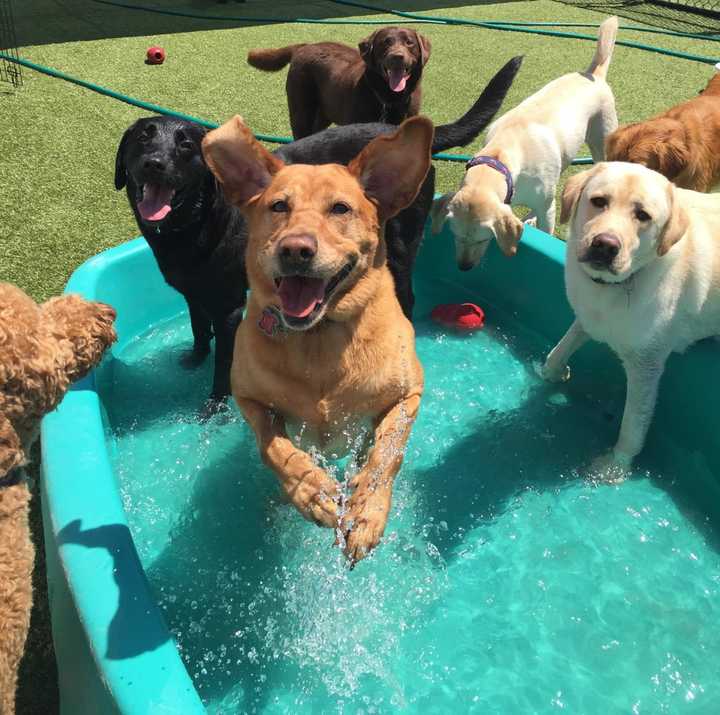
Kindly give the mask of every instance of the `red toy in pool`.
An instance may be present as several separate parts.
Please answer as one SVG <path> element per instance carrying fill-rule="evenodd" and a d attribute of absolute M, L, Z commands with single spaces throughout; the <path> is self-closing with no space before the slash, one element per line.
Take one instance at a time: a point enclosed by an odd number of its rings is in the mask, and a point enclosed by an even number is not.
<path fill-rule="evenodd" d="M 146 64 L 158 65 L 163 63 L 166 57 L 166 54 L 164 48 L 157 46 L 152 46 L 147 50 L 146 59 Z"/>
<path fill-rule="evenodd" d="M 472 303 L 464 303 L 460 304 L 444 304 L 436 306 L 431 313 L 431 318 L 437 322 L 447 327 L 463 331 L 472 331 L 483 327 L 484 321 L 484 311 L 478 306 Z"/>

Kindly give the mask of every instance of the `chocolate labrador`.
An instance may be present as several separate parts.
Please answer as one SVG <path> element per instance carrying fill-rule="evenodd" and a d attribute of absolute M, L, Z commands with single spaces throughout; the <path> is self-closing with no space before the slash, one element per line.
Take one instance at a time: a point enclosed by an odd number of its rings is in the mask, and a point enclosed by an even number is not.
<path fill-rule="evenodd" d="M 264 71 L 278 71 L 290 62 L 286 86 L 291 126 L 294 138 L 298 139 L 320 131 L 333 123 L 340 125 L 369 122 L 382 122 L 398 124 L 407 117 L 417 115 L 421 105 L 421 80 L 423 69 L 430 55 L 431 45 L 430 40 L 411 29 L 396 27 L 384 27 L 360 42 L 358 50 L 343 44 L 330 42 L 298 44 L 276 49 L 250 50 L 247 60 L 250 65 Z"/>

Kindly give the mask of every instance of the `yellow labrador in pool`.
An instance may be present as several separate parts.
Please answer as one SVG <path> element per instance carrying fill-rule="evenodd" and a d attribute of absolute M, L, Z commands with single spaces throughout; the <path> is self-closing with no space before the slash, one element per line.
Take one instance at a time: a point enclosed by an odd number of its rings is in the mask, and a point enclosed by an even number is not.
<path fill-rule="evenodd" d="M 639 165 L 610 161 L 574 176 L 566 184 L 562 199 L 561 222 L 570 221 L 565 272 L 567 295 L 577 318 L 547 358 L 542 370 L 544 378 L 555 382 L 569 377 L 568 361 L 572 354 L 590 338 L 608 344 L 622 361 L 627 377 L 627 396 L 619 437 L 612 453 L 596 466 L 617 465 L 623 472 L 642 449 L 654 409 L 658 387 L 666 359 L 673 352 L 682 352 L 695 341 L 720 334 L 720 196 L 675 188 L 663 175 Z"/>
<path fill-rule="evenodd" d="M 455 251 L 459 270 L 469 270 L 480 262 L 493 237 L 506 255 L 515 255 L 524 223 L 512 212 L 511 205 L 529 206 L 539 229 L 551 233 L 555 228 L 555 189 L 563 170 L 574 159 L 584 142 L 589 145 L 594 161 L 603 161 L 605 138 L 618 127 L 612 90 L 605 80 L 612 57 L 618 25 L 617 17 L 610 17 L 599 26 L 597 47 L 589 68 L 584 72 L 572 72 L 554 80 L 494 122 L 488 130 L 486 144 L 469 162 L 460 188 L 436 200 L 432 209 L 433 231 L 438 233 L 447 217 L 455 239 Z"/>
<path fill-rule="evenodd" d="M 457 264 L 461 270 L 469 270 L 481 261 L 493 236 L 506 255 L 515 255 L 524 223 L 514 215 L 511 206 L 517 204 L 529 207 L 539 229 L 552 234 L 555 222 L 555 191 L 562 171 L 574 159 L 584 142 L 588 144 L 595 162 L 604 160 L 604 139 L 618 127 L 614 99 L 606 78 L 612 55 L 618 24 L 617 17 L 610 17 L 600 25 L 596 52 L 586 72 L 572 72 L 554 80 L 493 123 L 488 131 L 486 145 L 469 162 L 460 188 L 436 200 L 432 210 L 433 231 L 438 233 L 447 217 L 455 239 Z"/>

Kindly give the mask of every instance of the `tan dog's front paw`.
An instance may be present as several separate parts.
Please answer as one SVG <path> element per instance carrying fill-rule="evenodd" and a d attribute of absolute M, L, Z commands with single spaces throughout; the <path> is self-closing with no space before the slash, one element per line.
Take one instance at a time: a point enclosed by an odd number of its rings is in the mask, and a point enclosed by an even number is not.
<path fill-rule="evenodd" d="M 344 552 L 352 565 L 367 556 L 374 547 L 379 543 L 384 531 L 388 517 L 391 503 L 390 494 L 383 490 L 379 490 L 372 493 L 355 494 L 350 500 L 347 514 L 343 517 L 342 528 L 345 535 L 345 543 Z"/>
<path fill-rule="evenodd" d="M 337 527 L 339 522 L 338 510 L 339 494 L 339 488 L 337 482 L 332 479 L 321 469 L 315 469 L 304 474 L 299 478 L 285 482 L 283 488 L 289 499 L 303 516 L 321 526 L 332 528 Z"/>

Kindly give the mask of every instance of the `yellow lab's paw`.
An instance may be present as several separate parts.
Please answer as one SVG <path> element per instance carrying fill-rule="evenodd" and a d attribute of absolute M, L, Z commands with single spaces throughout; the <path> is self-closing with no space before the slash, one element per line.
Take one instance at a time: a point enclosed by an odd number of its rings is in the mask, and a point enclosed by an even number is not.
<path fill-rule="evenodd" d="M 313 521 L 320 526 L 331 528 L 337 527 L 339 522 L 338 510 L 339 494 L 339 488 L 337 482 L 332 479 L 321 469 L 315 469 L 306 473 L 300 478 L 289 481 L 283 485 L 288 498 L 306 519 Z"/>
<path fill-rule="evenodd" d="M 538 362 L 534 362 L 533 367 L 536 374 L 544 380 L 553 383 L 561 383 L 568 382 L 571 377 L 571 372 L 568 364 L 556 366 L 551 365 L 549 361 L 546 361 L 543 365 Z"/>
<path fill-rule="evenodd" d="M 372 493 L 355 494 L 350 500 L 348 511 L 343 519 L 342 527 L 345 537 L 344 553 L 352 565 L 364 558 L 381 541 L 387 521 L 391 504 L 390 495 L 385 492 L 377 491 Z"/>
<path fill-rule="evenodd" d="M 631 460 L 624 455 L 617 453 L 613 450 L 596 458 L 590 464 L 588 476 L 595 481 L 610 484 L 621 484 L 631 473 Z"/>

